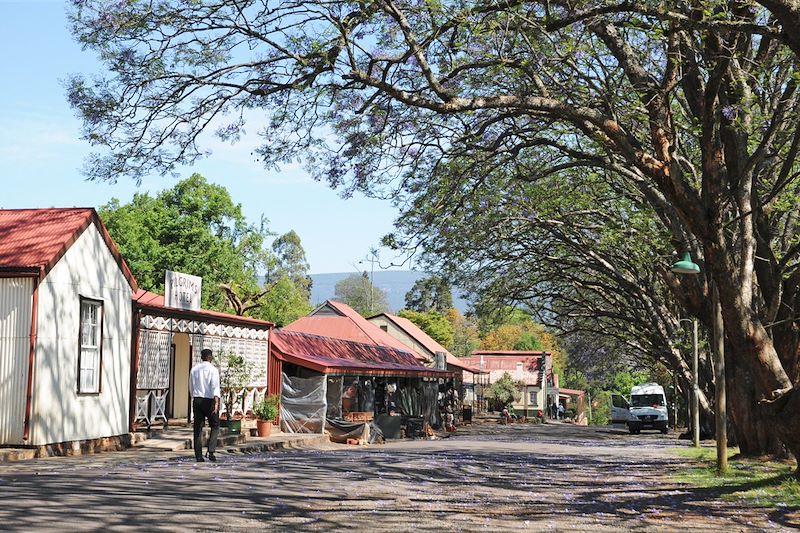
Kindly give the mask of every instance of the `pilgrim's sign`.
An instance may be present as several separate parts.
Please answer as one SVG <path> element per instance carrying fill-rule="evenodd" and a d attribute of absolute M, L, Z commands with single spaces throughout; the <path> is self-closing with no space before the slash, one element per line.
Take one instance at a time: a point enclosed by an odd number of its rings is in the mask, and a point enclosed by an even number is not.
<path fill-rule="evenodd" d="M 165 276 L 165 306 L 171 308 L 196 311 L 200 309 L 202 278 L 197 276 L 171 271 L 166 271 Z"/>

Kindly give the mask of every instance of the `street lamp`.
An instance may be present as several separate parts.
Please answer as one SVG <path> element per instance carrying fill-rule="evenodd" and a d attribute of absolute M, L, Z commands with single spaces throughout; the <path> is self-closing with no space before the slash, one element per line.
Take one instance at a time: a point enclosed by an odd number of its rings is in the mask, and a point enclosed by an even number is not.
<path fill-rule="evenodd" d="M 692 427 L 692 444 L 695 448 L 700 446 L 699 411 L 698 361 L 698 327 L 697 318 L 690 319 L 679 319 L 679 323 L 684 322 L 692 322 L 692 344 L 693 348 L 692 367 L 692 392 L 691 405 Z"/>
<path fill-rule="evenodd" d="M 717 474 L 721 476 L 727 469 L 727 438 L 726 415 L 726 387 L 724 359 L 724 327 L 718 291 L 712 277 L 708 277 L 712 300 L 713 347 L 715 382 L 715 396 L 716 458 Z M 690 254 L 686 252 L 681 260 L 673 265 L 670 269 L 673 273 L 695 275 L 700 272 L 700 267 L 691 260 Z M 696 358 L 693 362 L 694 382 L 695 392 L 693 402 L 696 409 L 697 406 L 697 370 L 695 364 Z"/>

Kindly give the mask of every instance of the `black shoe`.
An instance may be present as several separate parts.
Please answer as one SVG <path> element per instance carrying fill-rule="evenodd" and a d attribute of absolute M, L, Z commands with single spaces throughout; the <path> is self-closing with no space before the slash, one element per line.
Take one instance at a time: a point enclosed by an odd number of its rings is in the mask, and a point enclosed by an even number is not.
<path fill-rule="evenodd" d="M 201 456 L 196 456 L 196 462 L 203 462 L 205 461 L 203 457 Z"/>
<path fill-rule="evenodd" d="M 216 462 L 217 460 L 216 456 L 213 454 L 209 454 L 208 456 L 208 460 L 212 462 Z"/>

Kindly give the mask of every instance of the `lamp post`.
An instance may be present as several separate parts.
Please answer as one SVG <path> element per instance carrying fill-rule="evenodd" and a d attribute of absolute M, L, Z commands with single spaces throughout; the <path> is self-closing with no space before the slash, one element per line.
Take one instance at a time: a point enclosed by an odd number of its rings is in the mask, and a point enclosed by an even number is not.
<path fill-rule="evenodd" d="M 715 411 L 716 441 L 716 465 L 717 475 L 723 474 L 727 469 L 727 438 L 726 415 L 726 394 L 724 356 L 724 326 L 719 298 L 718 290 L 712 277 L 708 277 L 712 300 L 713 347 L 715 384 Z M 673 273 L 695 275 L 700 272 L 700 267 L 691 260 L 690 253 L 686 252 L 681 261 L 674 264 L 670 269 Z M 693 364 L 694 397 L 692 401 L 696 410 L 698 406 L 697 393 L 697 378 L 696 355 Z M 692 435 L 699 435 L 699 430 Z"/>
<path fill-rule="evenodd" d="M 692 396 L 691 401 L 692 423 L 692 442 L 694 447 L 699 447 L 699 411 L 698 360 L 697 325 L 697 319 L 692 319 L 693 329 L 693 335 L 692 339 L 693 345 L 692 372 Z M 689 253 L 687 251 L 684 255 L 682 260 L 672 265 L 671 271 L 677 274 L 696 275 L 700 273 L 700 267 L 692 261 Z M 685 321 L 689 321 L 689 319 L 680 319 L 679 322 Z"/>
<path fill-rule="evenodd" d="M 692 443 L 693 447 L 700 447 L 699 438 L 699 397 L 698 374 L 698 327 L 697 318 L 690 319 L 680 319 L 679 323 L 684 321 L 692 323 L 692 343 L 693 347 L 692 368 L 692 390 L 690 412 L 691 410 Z"/>

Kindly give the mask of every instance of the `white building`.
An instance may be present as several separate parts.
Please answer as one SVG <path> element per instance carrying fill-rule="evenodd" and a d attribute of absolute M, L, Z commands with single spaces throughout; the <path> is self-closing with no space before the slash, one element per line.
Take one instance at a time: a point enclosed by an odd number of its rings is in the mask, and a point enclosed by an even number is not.
<path fill-rule="evenodd" d="M 113 437 L 129 433 L 129 421 L 132 297 L 136 283 L 94 209 L 68 209 L 0 210 L 0 384 L 0 446 L 36 446 Z"/>

